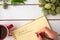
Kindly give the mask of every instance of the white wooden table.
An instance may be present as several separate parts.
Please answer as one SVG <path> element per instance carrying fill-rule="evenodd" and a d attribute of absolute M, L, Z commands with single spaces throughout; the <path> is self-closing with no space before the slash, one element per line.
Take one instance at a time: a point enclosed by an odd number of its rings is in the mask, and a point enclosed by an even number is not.
<path fill-rule="evenodd" d="M 0 24 L 6 25 L 5 26 L 9 24 L 13 24 L 15 28 L 19 26 L 21 26 L 33 20 L 34 19 L 35 19 L 43 15 L 42 11 L 40 10 L 43 9 L 38 6 L 39 3 L 38 0 L 27 0 L 26 4 L 24 5 L 19 5 L 15 6 L 9 5 L 8 9 L 6 9 L 6 10 L 1 7 L 3 6 L 1 5 L 0 6 Z M 48 16 L 47 17 L 51 26 L 53 29 L 54 30 L 59 34 L 60 34 L 60 13 L 59 15 L 53 16 L 50 15 Z M 10 36 L 5 39 L 6 40 L 14 40 L 12 36 Z M 2 3 L 1 1 L 0 5 L 1 4 L 3 4 Z M 9 2 L 9 4 L 10 4 L 10 3 Z"/>

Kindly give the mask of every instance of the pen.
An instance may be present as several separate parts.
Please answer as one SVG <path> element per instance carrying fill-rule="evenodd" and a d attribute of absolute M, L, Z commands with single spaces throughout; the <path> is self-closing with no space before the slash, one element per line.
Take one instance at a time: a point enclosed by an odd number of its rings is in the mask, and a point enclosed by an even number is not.
<path fill-rule="evenodd" d="M 46 36 L 46 35 L 42 33 L 39 35 L 43 38 L 46 38 L 48 40 L 53 40 L 53 39 Z"/>

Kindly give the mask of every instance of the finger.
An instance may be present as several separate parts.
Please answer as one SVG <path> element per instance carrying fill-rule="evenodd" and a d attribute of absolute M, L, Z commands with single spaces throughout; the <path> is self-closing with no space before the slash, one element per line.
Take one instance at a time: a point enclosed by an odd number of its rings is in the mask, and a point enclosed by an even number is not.
<path fill-rule="evenodd" d="M 42 37 L 37 33 L 36 33 L 38 40 L 42 40 Z"/>
<path fill-rule="evenodd" d="M 45 28 L 44 31 L 47 36 L 53 39 L 56 37 L 56 33 L 53 31 L 47 28 Z M 55 36 L 55 37 L 54 38 L 54 36 Z"/>
<path fill-rule="evenodd" d="M 48 28 L 46 27 L 44 30 L 45 33 L 48 37 L 53 38 L 54 36 L 54 34 L 53 36 L 54 32 Z"/>
<path fill-rule="evenodd" d="M 42 38 L 40 34 L 36 33 L 38 40 L 46 40 L 46 38 Z"/>
<path fill-rule="evenodd" d="M 46 31 L 46 30 L 51 31 L 51 30 L 46 27 L 45 27 L 41 29 L 37 32 L 38 34 Z"/>
<path fill-rule="evenodd" d="M 38 34 L 39 34 L 43 32 L 48 36 L 48 37 L 53 38 L 53 36 L 54 36 L 52 31 L 46 27 L 44 28 L 39 31 L 38 30 Z"/>

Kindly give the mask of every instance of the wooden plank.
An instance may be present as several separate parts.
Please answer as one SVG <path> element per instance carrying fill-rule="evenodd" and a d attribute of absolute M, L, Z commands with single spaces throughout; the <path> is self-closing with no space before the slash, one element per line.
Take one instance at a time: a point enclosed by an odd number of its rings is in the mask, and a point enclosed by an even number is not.
<path fill-rule="evenodd" d="M 35 6 L 37 5 L 32 6 L 28 5 L 29 6 L 23 5 L 21 6 L 9 6 L 9 8 L 5 10 L 1 7 L 3 6 L 0 6 L 0 19 L 28 19 L 26 18 L 30 19 L 33 18 L 31 19 L 37 18 L 43 15 L 44 14 L 40 11 L 41 9 L 37 6 L 39 5 Z"/>
<path fill-rule="evenodd" d="M 50 15 L 47 16 L 48 19 L 60 19 L 60 14 L 58 14 L 54 16 Z"/>
<path fill-rule="evenodd" d="M 38 4 L 39 2 L 39 0 L 28 0 L 24 3 L 29 4 Z M 0 2 L 1 5 L 3 2 Z M 10 2 L 7 3 L 10 4 Z"/>
<path fill-rule="evenodd" d="M 6 8 L 6 10 L 1 7 L 3 6 L 0 6 L 0 18 L 1 20 L 4 19 L 2 20 L 7 19 L 35 19 L 43 15 L 42 8 L 41 8 L 37 5 L 21 5 L 17 6 L 9 6 L 7 10 Z M 49 19 L 60 19 L 60 14 L 59 14 L 55 16 L 49 15 L 46 17 Z"/>
<path fill-rule="evenodd" d="M 29 22 L 32 22 L 30 21 L 0 21 L 0 24 L 7 26 L 7 25 L 12 24 L 14 25 L 14 28 L 18 28 L 20 26 L 24 25 Z M 60 21 L 49 21 L 50 24 L 53 30 L 55 30 L 59 35 L 60 33 Z"/>
<path fill-rule="evenodd" d="M 55 30 L 59 35 L 60 33 L 60 21 L 55 21 L 57 20 L 53 21 L 49 21 L 50 24 L 53 30 Z"/>
<path fill-rule="evenodd" d="M 16 27 L 24 25 L 27 23 L 32 21 L 0 21 L 0 24 L 7 26 L 9 24 L 13 24 L 15 29 L 16 28 L 18 28 Z M 59 35 L 60 33 L 60 23 L 59 25 L 60 21 L 49 21 L 50 24 L 54 31 L 55 29 L 56 33 L 57 31 Z M 6 40 L 13 40 L 15 39 L 11 36 L 10 36 L 5 39 Z M 60 35 L 59 38 L 60 40 Z"/>
<path fill-rule="evenodd" d="M 6 40 L 13 40 L 15 39 L 11 36 L 10 36 L 5 39 Z M 59 39 L 60 40 L 60 36 Z"/>
<path fill-rule="evenodd" d="M 26 4 L 38 4 L 39 2 L 39 0 L 27 0 Z"/>
<path fill-rule="evenodd" d="M 9 36 L 4 39 L 5 40 L 13 40 L 15 39 L 11 36 Z"/>
<path fill-rule="evenodd" d="M 14 26 L 14 28 L 18 28 L 20 26 L 24 25 L 29 22 L 31 21 L 0 21 L 1 26 L 2 25 L 7 26 L 10 24 L 13 24 Z"/>

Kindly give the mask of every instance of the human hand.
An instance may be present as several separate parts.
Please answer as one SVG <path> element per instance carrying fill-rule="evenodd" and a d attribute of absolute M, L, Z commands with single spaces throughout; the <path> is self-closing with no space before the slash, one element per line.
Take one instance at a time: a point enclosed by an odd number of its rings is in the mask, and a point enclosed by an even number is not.
<path fill-rule="evenodd" d="M 46 38 L 42 38 L 40 34 L 43 33 L 48 37 L 54 40 L 58 40 L 58 36 L 57 33 L 45 27 L 46 28 L 42 28 L 41 30 L 36 33 L 39 40 L 46 40 Z"/>

